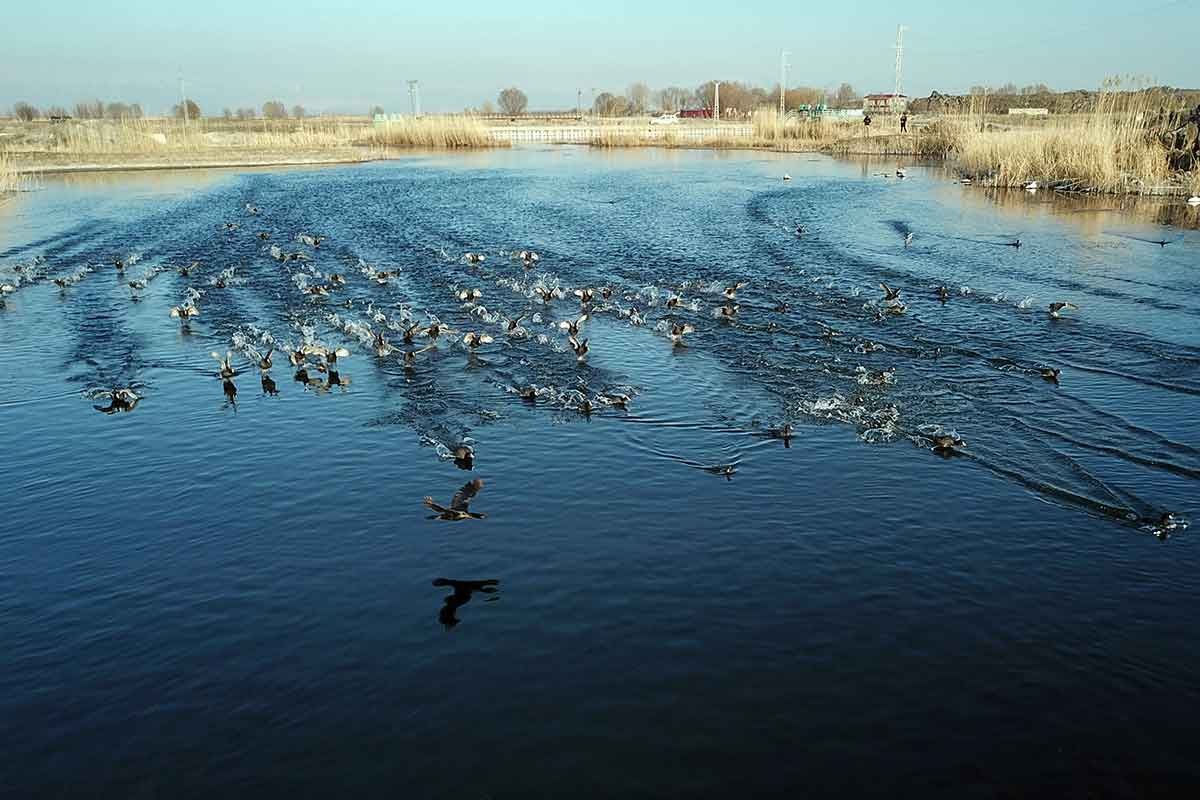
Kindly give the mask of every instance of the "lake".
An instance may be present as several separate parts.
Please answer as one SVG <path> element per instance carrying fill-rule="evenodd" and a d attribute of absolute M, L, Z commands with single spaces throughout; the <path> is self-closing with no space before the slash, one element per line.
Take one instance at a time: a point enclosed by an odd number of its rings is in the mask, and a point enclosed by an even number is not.
<path fill-rule="evenodd" d="M 41 190 L 0 204 L 0 367 L 0 721 L 2 786 L 15 797 L 445 797 L 1012 796 L 1178 796 L 1197 787 L 1200 548 L 1188 524 L 1200 511 L 1200 212 L 1175 204 L 985 191 L 933 169 L 807 155 L 559 147 L 414 157 L 351 167 L 139 173 L 45 178 Z M 477 478 L 467 510 L 487 518 L 444 521 L 422 499 L 444 508 Z M 586 313 L 581 361 L 560 325 Z M 184 325 L 168 312 L 192 304 L 200 313 Z M 273 347 L 268 383 L 257 363 Z"/>

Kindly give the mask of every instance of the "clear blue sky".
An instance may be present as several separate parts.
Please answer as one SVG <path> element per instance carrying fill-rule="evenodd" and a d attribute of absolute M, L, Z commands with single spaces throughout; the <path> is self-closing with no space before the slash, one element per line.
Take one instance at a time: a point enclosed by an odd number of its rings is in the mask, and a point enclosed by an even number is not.
<path fill-rule="evenodd" d="M 394 0 L 307 3 L 284 0 L 218 0 L 179 4 L 166 0 L 13 0 L 4 11 L 6 33 L 0 53 L 0 108 L 19 100 L 68 106 L 87 97 L 142 103 L 147 113 L 160 113 L 178 99 L 177 77 L 181 67 L 190 95 L 209 113 L 275 98 L 316 111 L 365 111 L 372 103 L 407 111 L 406 79 L 420 78 L 425 110 L 457 110 L 494 98 L 502 87 L 515 84 L 527 91 L 532 109 L 574 106 L 576 90 L 622 91 L 630 82 L 693 87 L 710 78 L 743 80 L 768 85 L 778 82 L 780 50 L 792 51 L 789 85 L 833 86 L 848 80 L 861 92 L 891 90 L 896 26 L 905 23 L 905 90 L 911 95 L 961 91 L 973 84 L 1046 83 L 1057 89 L 1094 88 L 1108 75 L 1142 75 L 1156 83 L 1194 87 L 1200 83 L 1196 41 L 1200 32 L 1200 0 L 1149 1 L 1145 8 L 1102 0 L 1010 0 L 1001 3 L 887 2 L 804 3 L 766 0 L 750 3 L 603 0 L 593 4 L 523 0 L 425 2 L 412 12 Z"/>

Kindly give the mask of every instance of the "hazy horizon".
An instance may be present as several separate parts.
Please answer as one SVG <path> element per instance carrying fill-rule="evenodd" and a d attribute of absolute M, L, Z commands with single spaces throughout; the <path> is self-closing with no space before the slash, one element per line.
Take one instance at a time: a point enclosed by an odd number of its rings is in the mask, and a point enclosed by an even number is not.
<path fill-rule="evenodd" d="M 71 1 L 56 5 L 27 6 L 8 12 L 12 30 L 0 72 L 0 109 L 22 100 L 42 107 L 92 99 L 140 103 L 147 114 L 162 114 L 178 101 L 181 71 L 189 95 L 207 115 L 273 100 L 302 105 L 311 113 L 362 113 L 376 103 L 391 111 L 409 110 L 407 79 L 419 79 L 425 111 L 457 111 L 494 100 L 500 89 L 515 84 L 527 93 L 531 110 L 575 107 L 577 89 L 589 106 L 593 91 L 622 92 L 632 82 L 692 88 L 713 77 L 767 86 L 779 84 L 781 50 L 791 51 L 788 85 L 833 88 L 845 80 L 863 94 L 893 89 L 896 25 L 905 23 L 904 90 L 912 96 L 965 92 L 971 85 L 1046 84 L 1057 90 L 1094 89 L 1107 77 L 1137 75 L 1150 83 L 1194 88 L 1196 72 L 1185 58 L 1200 22 L 1200 0 L 1176 0 L 1132 13 L 1114 3 L 1069 0 L 1054 7 L 1022 0 L 1007 5 L 1003 19 L 982 8 L 955 8 L 950 16 L 929 0 L 898 7 L 873 0 L 845 8 L 801 10 L 774 0 L 738 12 L 668 0 L 653 7 L 617 0 L 593 12 L 532 0 L 509 3 L 502 18 L 493 5 L 464 0 L 452 14 L 425 10 L 398 12 L 379 2 L 362 3 L 351 12 L 324 2 L 305 9 L 275 0 L 248 6 L 217 0 L 191 11 L 135 0 L 117 9 Z"/>

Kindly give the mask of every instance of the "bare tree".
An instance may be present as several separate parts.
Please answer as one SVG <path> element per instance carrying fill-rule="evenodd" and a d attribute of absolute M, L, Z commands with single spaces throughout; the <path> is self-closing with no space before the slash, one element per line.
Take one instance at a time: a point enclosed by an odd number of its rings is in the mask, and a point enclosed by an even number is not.
<path fill-rule="evenodd" d="M 373 105 L 370 110 L 370 116 L 373 117 L 379 115 L 383 115 L 385 112 L 384 108 L 380 105 Z"/>
<path fill-rule="evenodd" d="M 687 105 L 690 99 L 691 93 L 690 91 L 681 87 L 674 86 L 662 89 L 657 93 L 658 97 L 658 105 L 661 110 L 667 112 L 673 112 L 678 111 Z"/>
<path fill-rule="evenodd" d="M 252 108 L 244 107 L 238 109 L 235 113 L 237 120 L 244 121 L 256 119 L 257 114 L 256 110 Z"/>
<path fill-rule="evenodd" d="M 279 119 L 286 119 L 288 115 L 286 107 L 283 103 L 277 100 L 273 100 L 263 104 L 262 111 L 264 118 L 272 120 Z"/>
<path fill-rule="evenodd" d="M 134 103 L 129 106 L 128 111 L 130 118 L 135 119 L 142 119 L 144 115 L 143 109 L 139 103 Z"/>
<path fill-rule="evenodd" d="M 195 120 L 201 118 L 201 109 L 191 98 L 185 100 L 185 104 L 177 104 L 172 108 L 172 113 L 175 118 L 181 119 L 185 119 L 185 107 L 186 109 L 186 119 L 191 120 Z"/>
<path fill-rule="evenodd" d="M 14 104 L 13 109 L 13 116 L 20 121 L 25 122 L 29 122 L 39 116 L 38 110 L 33 106 L 26 102 L 22 101 Z"/>
<path fill-rule="evenodd" d="M 1019 91 L 1023 95 L 1027 95 L 1048 94 L 1052 93 L 1052 89 L 1044 83 L 1036 83 L 1024 87 Z"/>
<path fill-rule="evenodd" d="M 122 120 L 132 118 L 131 108 L 128 104 L 121 102 L 109 102 L 105 108 L 105 117 L 114 120 Z"/>
<path fill-rule="evenodd" d="M 1002 86 L 997 90 L 997 94 L 1009 96 L 1018 94 L 1018 89 L 1011 81 Z"/>
<path fill-rule="evenodd" d="M 634 82 L 627 89 L 626 93 L 629 103 L 629 110 L 631 114 L 642 114 L 649 108 L 651 92 L 650 88 L 645 82 Z"/>
<path fill-rule="evenodd" d="M 500 92 L 498 98 L 498 104 L 501 111 L 510 116 L 515 116 L 524 112 L 528 104 L 528 99 L 525 93 L 516 87 L 509 87 Z"/>
<path fill-rule="evenodd" d="M 101 119 L 104 115 L 104 102 L 98 99 L 90 102 L 86 101 L 80 101 L 75 104 L 75 117 L 82 119 Z"/>
<path fill-rule="evenodd" d="M 295 104 L 292 109 L 292 116 L 296 119 L 300 120 L 305 118 L 306 114 L 305 108 L 299 104 Z"/>
<path fill-rule="evenodd" d="M 621 95 L 615 95 L 609 92 L 602 92 L 596 98 L 594 104 L 593 109 L 599 116 L 609 117 L 624 116 L 629 113 L 630 105 L 628 99 Z"/>
<path fill-rule="evenodd" d="M 224 120 L 228 121 L 233 120 L 234 116 L 233 110 L 227 107 L 223 109 L 222 116 Z"/>
<path fill-rule="evenodd" d="M 64 107 L 58 106 L 52 106 L 46 109 L 45 114 L 48 118 L 55 119 L 64 119 L 69 116 L 68 112 Z"/>
<path fill-rule="evenodd" d="M 485 100 L 480 108 L 480 112 L 487 115 L 491 115 L 496 113 L 495 107 L 493 103 L 489 100 Z"/>
<path fill-rule="evenodd" d="M 843 82 L 838 88 L 834 96 L 834 105 L 839 108 L 852 108 L 860 104 L 861 100 L 853 86 L 847 82 Z"/>

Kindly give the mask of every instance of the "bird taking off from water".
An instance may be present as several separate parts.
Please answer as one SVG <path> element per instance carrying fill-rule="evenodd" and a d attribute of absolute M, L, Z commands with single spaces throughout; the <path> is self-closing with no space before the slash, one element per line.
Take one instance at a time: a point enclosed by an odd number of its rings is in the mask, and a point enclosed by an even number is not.
<path fill-rule="evenodd" d="M 1075 304 L 1068 302 L 1054 302 L 1049 304 L 1048 309 L 1051 318 L 1057 319 L 1060 318 L 1060 313 L 1066 310 L 1076 310 L 1079 308 Z"/>

